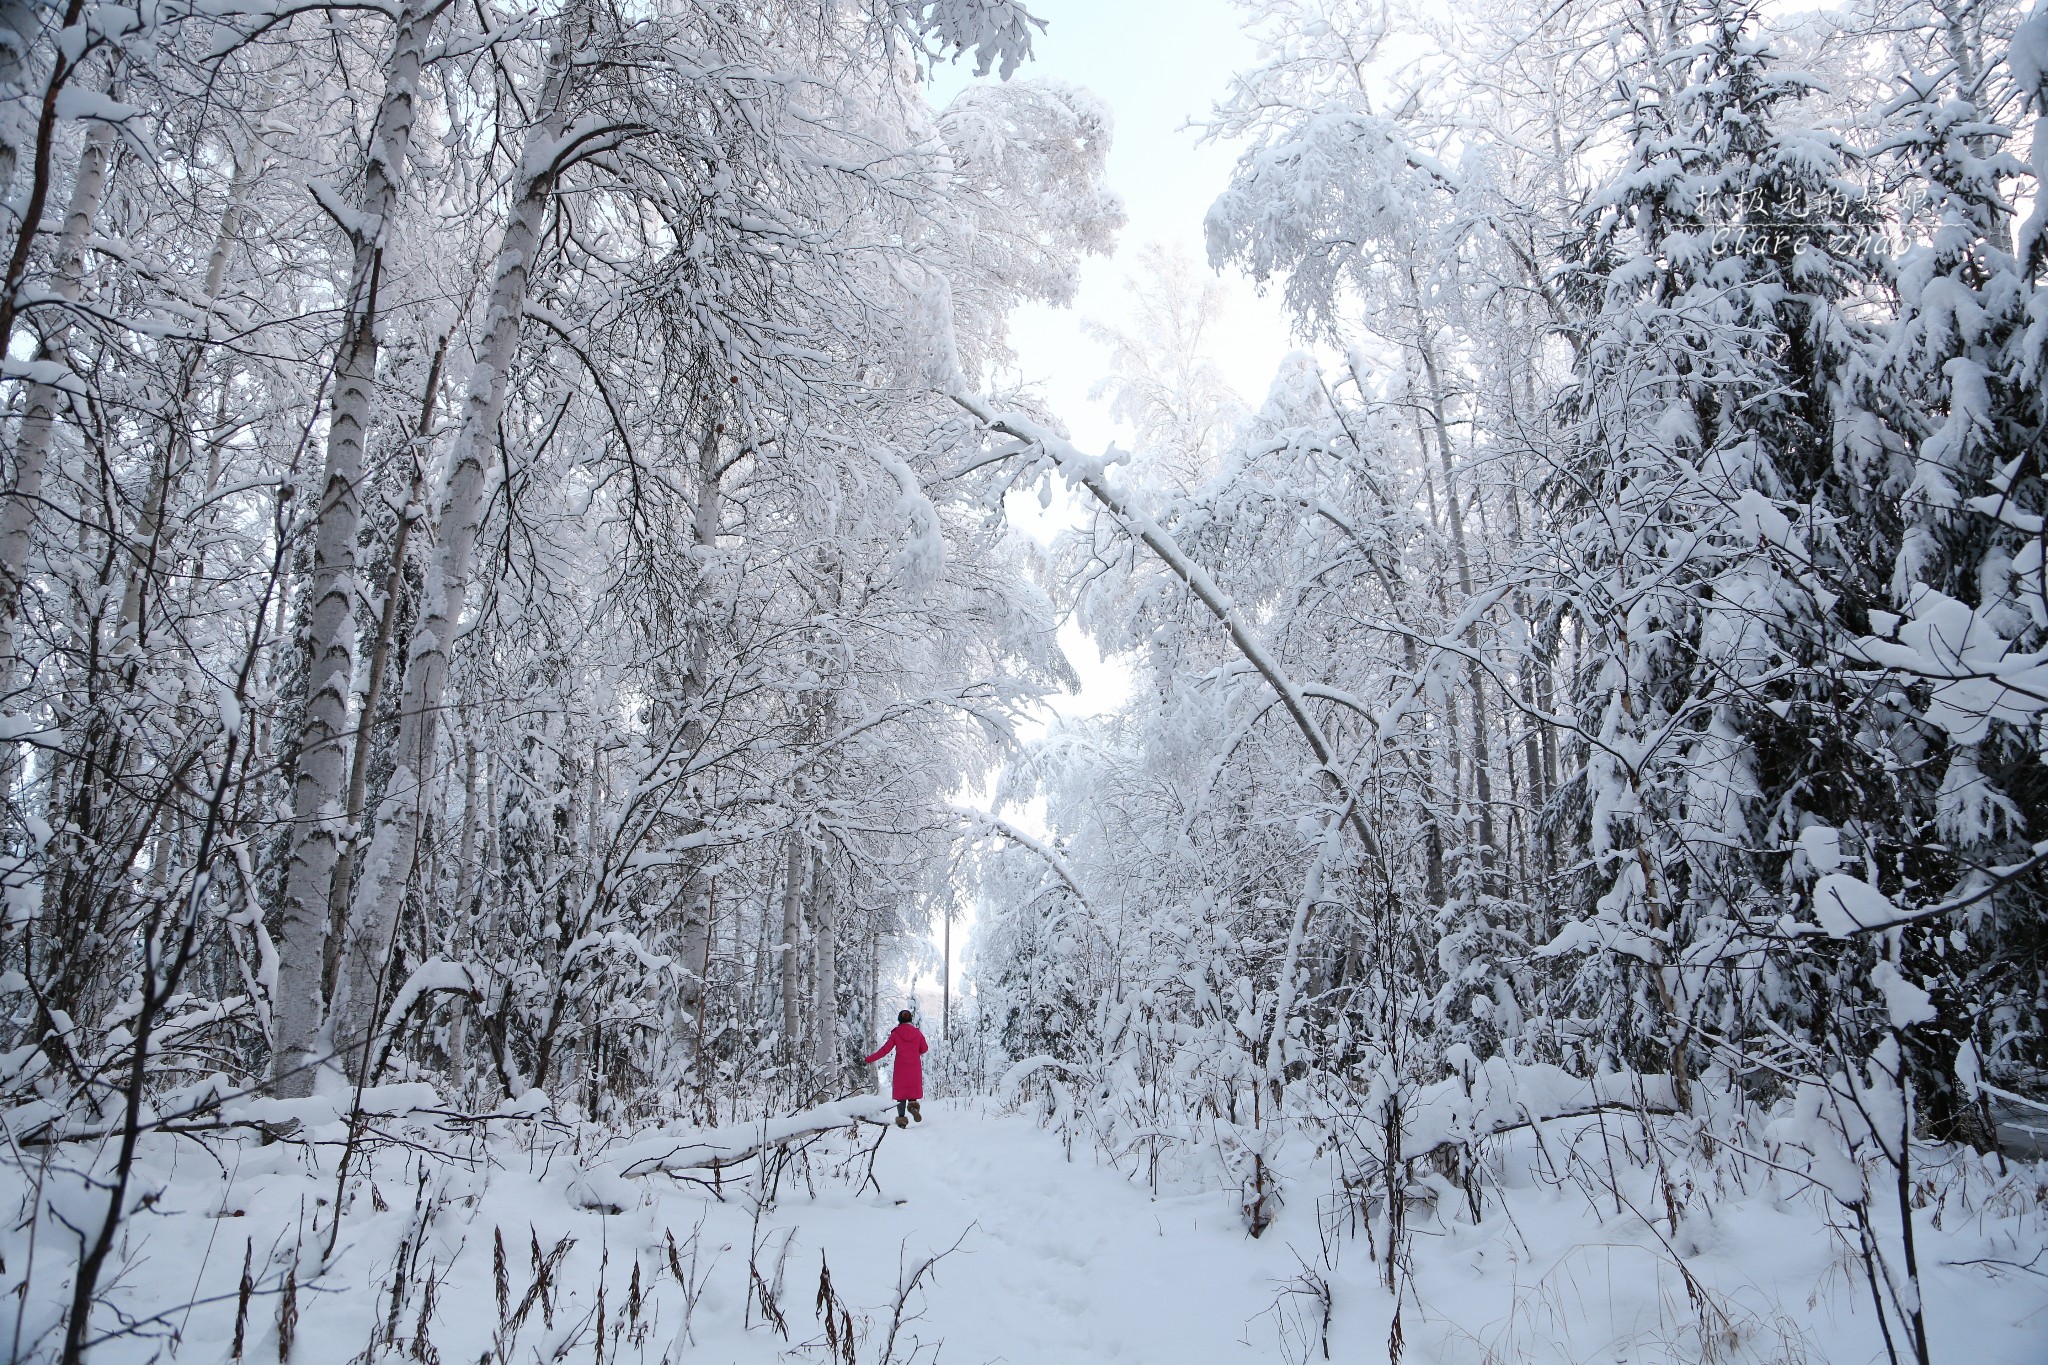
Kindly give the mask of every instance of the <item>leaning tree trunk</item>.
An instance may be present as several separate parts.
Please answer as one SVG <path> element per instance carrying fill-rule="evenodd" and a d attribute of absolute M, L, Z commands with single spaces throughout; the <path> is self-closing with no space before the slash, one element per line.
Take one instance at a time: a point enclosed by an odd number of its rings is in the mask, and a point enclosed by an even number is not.
<path fill-rule="evenodd" d="M 320 992 L 323 1000 L 333 995 L 367 796 L 367 783 L 376 719 L 405 591 L 404 575 L 411 529 L 420 518 L 426 495 L 420 452 L 431 431 L 451 332 L 443 332 L 430 364 L 414 438 L 412 481 L 389 546 L 381 614 L 368 665 L 348 767 L 348 789 L 342 822 L 348 836 L 336 860 L 328 893 Z"/>
<path fill-rule="evenodd" d="M 314 527 L 314 555 L 307 639 L 307 682 L 301 721 L 283 909 L 271 1084 L 275 1094 L 291 1097 L 310 1093 L 320 1059 L 324 992 L 321 988 L 330 891 L 340 851 L 349 752 L 348 731 L 356 645 L 356 565 L 365 442 L 374 411 L 377 359 L 377 296 L 386 231 L 395 208 L 416 115 L 417 87 L 438 6 L 410 6 L 400 13 L 365 166 L 361 201 L 349 230 L 353 248 L 352 275 L 337 359 L 321 498 Z"/>
<path fill-rule="evenodd" d="M 453 449 L 438 521 L 439 541 L 421 593 L 421 615 L 412 637 L 394 749 L 395 764 L 378 811 L 348 919 L 329 1030 L 338 1044 L 345 1038 L 359 1071 L 374 1056 L 384 974 L 418 846 L 422 791 L 436 750 L 457 622 L 463 611 L 486 502 L 487 478 L 547 211 L 553 197 L 577 49 L 583 25 L 572 17 L 554 42 L 539 120 L 526 137 L 477 352 Z"/>

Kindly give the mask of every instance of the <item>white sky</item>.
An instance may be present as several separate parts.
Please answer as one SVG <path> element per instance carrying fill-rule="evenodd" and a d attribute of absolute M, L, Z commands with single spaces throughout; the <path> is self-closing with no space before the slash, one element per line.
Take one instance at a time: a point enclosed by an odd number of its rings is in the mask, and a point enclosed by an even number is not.
<path fill-rule="evenodd" d="M 1239 10 L 1228 0 L 1030 0 L 1031 11 L 1048 22 L 1017 79 L 1054 79 L 1089 88 L 1114 111 L 1114 137 L 1108 163 L 1109 185 L 1124 198 L 1127 221 L 1114 256 L 1084 262 L 1079 294 L 1071 308 L 1028 305 L 1011 317 L 1019 378 L 1040 388 L 1079 446 L 1092 452 L 1132 438 L 1089 393 L 1108 368 L 1108 350 L 1083 333 L 1085 319 L 1116 323 L 1127 314 L 1127 288 L 1139 248 L 1154 241 L 1204 262 L 1203 217 L 1228 180 L 1237 149 L 1201 139 L 1189 122 L 1202 119 L 1226 92 L 1231 75 L 1256 61 L 1256 46 L 1238 27 Z M 1239 396 L 1256 406 L 1291 341 L 1277 300 L 1260 298 L 1247 281 L 1231 271 L 1224 328 L 1219 329 L 1212 358 Z M 1054 706 L 1062 714 L 1092 714 L 1116 705 L 1128 691 L 1128 675 L 1071 628 L 1061 638 L 1083 679 L 1082 692 Z M 1059 497 L 1044 514 L 1030 496 L 1015 496 L 1009 505 L 1012 519 L 1045 541 L 1075 521 L 1076 507 Z M 939 106 L 975 80 L 964 61 L 941 71 L 930 92 Z"/>
<path fill-rule="evenodd" d="M 1030 0 L 1029 8 L 1049 25 L 1034 43 L 1035 57 L 1015 78 L 1056 79 L 1089 88 L 1114 111 L 1114 138 L 1107 168 L 1110 186 L 1124 198 L 1128 222 L 1114 256 L 1085 262 L 1077 301 L 1067 310 L 1031 305 L 1012 316 L 1012 341 L 1022 379 L 1037 384 L 1081 448 L 1092 451 L 1132 438 L 1089 393 L 1107 370 L 1108 350 L 1084 335 L 1083 320 L 1118 322 L 1127 314 L 1126 289 L 1140 247 L 1154 241 L 1204 262 L 1202 218 L 1228 179 L 1237 149 L 1214 143 L 1199 145 L 1199 132 L 1186 128 L 1226 93 L 1230 76 L 1256 61 L 1256 46 L 1238 29 L 1239 10 L 1227 0 Z M 1226 316 L 1212 358 L 1237 394 L 1256 405 L 1292 342 L 1277 300 L 1259 298 L 1248 282 L 1233 274 Z M 1071 625 L 1060 638 L 1084 682 L 1079 694 L 1060 700 L 1052 709 L 1066 715 L 1095 714 L 1116 707 L 1128 693 L 1131 676 L 1117 660 L 1107 660 Z M 1013 520 L 1045 541 L 1076 521 L 1078 508 L 1060 496 L 1042 513 L 1034 496 L 1013 496 L 1008 507 Z M 942 71 L 929 94 L 940 107 L 975 79 L 964 62 Z M 937 982 L 917 982 L 927 1024 L 938 1020 Z M 959 959 L 972 923 L 958 920 L 953 930 L 954 989 L 960 989 Z M 1039 811 L 1009 812 L 1021 824 L 1036 826 Z"/>
<path fill-rule="evenodd" d="M 1256 47 L 1238 27 L 1239 11 L 1229 0 L 1031 0 L 1030 10 L 1048 23 L 1017 79 L 1056 79 L 1089 88 L 1114 111 L 1114 138 L 1108 165 L 1109 185 L 1124 198 L 1128 220 L 1115 257 L 1085 262 L 1079 296 L 1069 310 L 1030 305 L 1013 316 L 1013 340 L 1023 378 L 1038 382 L 1083 448 L 1098 448 L 1116 435 L 1103 406 L 1088 399 L 1088 390 L 1103 372 L 1108 353 L 1081 333 L 1082 318 L 1115 319 L 1123 315 L 1125 284 L 1140 245 L 1154 241 L 1204 260 L 1202 217 L 1228 179 L 1236 149 L 1213 142 L 1198 146 L 1199 133 L 1185 125 L 1206 117 L 1212 104 L 1226 93 L 1230 77 L 1256 60 Z M 1255 402 L 1262 397 L 1275 365 L 1290 347 L 1280 309 L 1239 281 L 1229 333 L 1220 341 L 1215 359 L 1241 395 Z M 930 93 L 938 106 L 973 81 L 968 63 L 942 70 Z"/>

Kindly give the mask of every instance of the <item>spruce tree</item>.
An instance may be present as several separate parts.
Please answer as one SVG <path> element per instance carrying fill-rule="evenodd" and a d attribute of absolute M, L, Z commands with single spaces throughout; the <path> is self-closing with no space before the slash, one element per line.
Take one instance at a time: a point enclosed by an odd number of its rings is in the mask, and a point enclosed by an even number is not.
<path fill-rule="evenodd" d="M 1551 571 L 1554 594 L 1585 642 L 1575 698 L 1588 756 L 1583 773 L 1560 794 L 1589 849 L 1579 893 L 1582 918 L 1553 944 L 1554 951 L 1596 949 L 1577 981 L 1608 1038 L 1638 1040 L 1620 1060 L 1668 1066 L 1683 1098 L 1689 1069 L 1742 1017 L 1733 995 L 1758 989 L 1801 1008 L 1766 951 L 1795 845 L 1807 824 L 1839 824 L 1859 799 L 1852 719 L 1829 683 L 1830 640 L 1864 624 L 1890 532 L 1882 494 L 1895 446 L 1849 385 L 1873 338 L 1844 306 L 1873 275 L 1867 209 L 1842 140 L 1798 121 L 1811 81 L 1776 68 L 1745 6 L 1707 0 L 1666 11 L 1670 22 L 1623 75 L 1621 107 L 1630 153 L 1585 215 L 1567 287 L 1584 323 L 1574 378 L 1561 397 L 1566 453 L 1550 490 L 1570 529 Z"/>

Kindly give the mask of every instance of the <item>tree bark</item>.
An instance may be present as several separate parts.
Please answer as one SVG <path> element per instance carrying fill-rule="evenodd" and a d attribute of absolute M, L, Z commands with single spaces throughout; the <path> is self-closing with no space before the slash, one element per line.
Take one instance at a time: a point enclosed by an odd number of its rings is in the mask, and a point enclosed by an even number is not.
<path fill-rule="evenodd" d="M 582 6 L 565 19 L 552 46 L 538 120 L 526 137 L 493 275 L 479 349 L 466 392 L 438 518 L 438 544 L 421 593 L 421 615 L 412 637 L 395 743 L 395 765 L 375 825 L 348 918 L 332 1016 L 337 1044 L 345 1039 L 358 1071 L 374 1055 L 384 971 L 418 848 L 422 791 L 435 757 L 456 629 L 463 612 L 489 487 L 488 472 L 548 209 L 553 199 L 574 64 L 586 25 Z"/>
<path fill-rule="evenodd" d="M 63 395 L 54 384 L 30 382 L 17 437 L 13 479 L 0 513 L 0 697 L 12 697 L 19 658 L 18 624 L 46 468 Z M 112 124 L 96 123 L 85 137 L 55 255 L 52 290 L 68 307 L 81 298 L 84 275 L 84 245 L 105 194 L 114 136 Z M 62 357 L 72 329 L 67 311 L 38 348 L 37 359 L 48 363 Z"/>
<path fill-rule="evenodd" d="M 281 923 L 280 971 L 271 1082 L 275 1095 L 294 1097 L 310 1094 L 321 1057 L 326 973 L 329 899 L 340 855 L 348 768 L 347 741 L 356 644 L 356 560 L 365 441 L 373 416 L 377 358 L 377 295 L 387 223 L 396 206 L 416 115 L 417 85 L 438 6 L 409 6 L 400 13 L 364 169 L 364 184 L 354 222 L 347 227 L 353 243 L 352 275 L 337 359 L 321 497 L 314 526 L 314 557 L 306 648 L 308 659 Z"/>
<path fill-rule="evenodd" d="M 1430 388 L 1429 405 L 1444 485 L 1446 510 L 1460 589 L 1468 603 L 1474 595 L 1474 584 L 1463 521 L 1461 499 L 1455 482 L 1441 380 L 1433 351 L 1425 338 L 1416 342 Z M 1485 672 L 1475 657 L 1468 662 L 1468 682 L 1472 695 L 1471 764 L 1482 872 L 1490 877 L 1498 847 L 1492 808 L 1491 763 L 1486 727 Z"/>
<path fill-rule="evenodd" d="M 348 767 L 348 787 L 343 823 L 347 836 L 334 867 L 327 897 L 327 925 L 322 957 L 321 998 L 331 997 L 334 989 L 367 798 L 367 779 L 378 710 L 405 589 L 404 572 L 411 529 L 421 516 L 426 493 L 419 448 L 430 434 L 451 332 L 442 334 L 431 362 L 416 428 L 413 479 L 395 528 L 387 562 L 383 601 L 376 638 L 370 656 Z"/>
<path fill-rule="evenodd" d="M 786 1054 L 793 1059 L 801 1055 L 801 1013 L 802 995 L 798 951 L 801 937 L 807 861 L 804 856 L 804 842 L 800 833 L 793 830 L 789 836 L 785 856 L 784 884 L 782 904 L 782 937 L 778 948 L 783 1041 Z"/>
<path fill-rule="evenodd" d="M 696 498 L 690 529 L 695 565 L 684 608 L 687 637 L 686 674 L 681 687 L 683 751 L 694 764 L 706 733 L 703 708 L 708 691 L 712 610 L 708 588 L 709 565 L 724 517 L 723 468 L 718 422 L 707 413 L 697 452 Z M 695 1014 L 702 1011 L 707 986 L 701 975 L 710 961 L 710 888 L 702 857 L 694 861 L 684 884 L 681 950 L 685 971 L 680 1003 Z M 688 832 L 700 832 L 704 822 L 692 815 Z"/>
<path fill-rule="evenodd" d="M 813 1024 L 813 1058 L 819 1084 L 836 1088 L 836 1080 L 845 1068 L 840 1051 L 840 1032 L 837 1006 L 838 892 L 821 850 L 813 852 L 811 894 L 815 940 Z"/>
<path fill-rule="evenodd" d="M 0 202 L 4 202 L 11 193 L 13 180 L 23 152 L 31 144 L 27 129 L 22 126 L 18 105 L 26 100 L 29 70 L 27 57 L 39 27 L 35 5 L 29 0 L 0 0 Z"/>

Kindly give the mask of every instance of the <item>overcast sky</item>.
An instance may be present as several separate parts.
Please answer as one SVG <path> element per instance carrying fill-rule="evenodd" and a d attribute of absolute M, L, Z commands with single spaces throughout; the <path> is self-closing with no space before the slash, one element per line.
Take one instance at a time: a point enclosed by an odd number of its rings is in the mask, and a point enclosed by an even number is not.
<path fill-rule="evenodd" d="M 1102 375 L 1107 353 L 1081 333 L 1082 319 L 1117 320 L 1124 312 L 1124 287 L 1140 246 L 1153 241 L 1184 248 L 1197 262 L 1205 259 L 1202 238 L 1203 215 L 1228 178 L 1236 149 L 1215 143 L 1199 145 L 1199 133 L 1185 125 L 1206 117 L 1213 102 L 1225 95 L 1230 75 L 1255 61 L 1256 47 L 1238 28 L 1239 9 L 1225 0 L 1031 0 L 1029 8 L 1048 23 L 1034 45 L 1035 57 L 1016 77 L 1054 79 L 1087 87 L 1113 109 L 1115 133 L 1109 164 L 1109 183 L 1124 199 L 1129 220 L 1115 257 L 1086 263 L 1080 296 L 1069 310 L 1029 306 L 1013 319 L 1013 340 L 1023 378 L 1038 382 L 1083 448 L 1097 449 L 1117 434 L 1088 391 Z M 1242 397 L 1256 404 L 1290 342 L 1278 309 L 1241 282 L 1215 358 Z M 972 80 L 970 64 L 960 63 L 942 71 L 931 97 L 940 106 Z"/>

